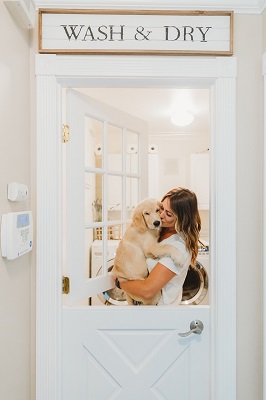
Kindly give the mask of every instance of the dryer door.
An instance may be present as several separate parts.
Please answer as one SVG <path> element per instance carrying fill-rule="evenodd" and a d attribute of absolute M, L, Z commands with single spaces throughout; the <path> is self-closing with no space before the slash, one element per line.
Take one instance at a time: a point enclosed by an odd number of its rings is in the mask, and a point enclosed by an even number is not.
<path fill-rule="evenodd" d="M 208 276 L 206 271 L 202 264 L 197 261 L 195 267 L 190 266 L 183 286 L 183 293 L 182 298 L 181 305 L 196 305 L 201 303 L 205 297 L 208 291 Z"/>
<path fill-rule="evenodd" d="M 108 306 L 109 305 L 116 305 L 121 306 L 126 305 L 128 304 L 126 299 L 125 292 L 122 290 L 116 287 L 103 292 L 98 294 L 98 298 L 100 299 L 102 303 Z M 112 269 L 114 264 L 114 259 L 108 261 L 108 271 L 109 273 Z M 101 275 L 102 273 L 102 266 L 98 271 L 97 275 Z"/>

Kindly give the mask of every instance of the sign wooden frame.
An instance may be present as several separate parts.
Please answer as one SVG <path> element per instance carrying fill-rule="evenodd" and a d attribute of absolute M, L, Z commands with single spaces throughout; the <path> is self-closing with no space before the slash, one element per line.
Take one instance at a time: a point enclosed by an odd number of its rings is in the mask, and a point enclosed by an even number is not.
<path fill-rule="evenodd" d="M 39 9 L 39 53 L 58 54 L 91 54 L 98 55 L 102 54 L 117 55 L 212 55 L 229 56 L 233 55 L 233 11 L 191 11 L 159 10 L 98 10 L 43 9 Z"/>

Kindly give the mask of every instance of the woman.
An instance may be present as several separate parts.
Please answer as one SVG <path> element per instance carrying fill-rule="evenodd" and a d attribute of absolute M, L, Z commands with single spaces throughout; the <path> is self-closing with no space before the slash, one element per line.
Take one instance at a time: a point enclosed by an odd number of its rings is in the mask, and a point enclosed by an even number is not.
<path fill-rule="evenodd" d="M 177 188 L 168 192 L 162 199 L 162 207 L 160 213 L 162 224 L 162 228 L 159 241 L 165 244 L 169 244 L 176 247 L 181 252 L 184 257 L 185 261 L 181 267 L 176 266 L 171 258 L 166 257 L 159 259 L 154 259 L 148 258 L 147 262 L 149 273 L 148 277 L 144 280 L 136 280 L 119 282 L 120 288 L 134 296 L 149 299 L 153 297 L 157 293 L 161 291 L 162 295 L 158 305 L 175 305 L 179 304 L 182 298 L 182 287 L 186 277 L 188 269 L 190 265 L 195 265 L 198 252 L 198 246 L 199 234 L 201 227 L 201 220 L 199 215 L 196 195 L 188 189 L 181 188 Z"/>

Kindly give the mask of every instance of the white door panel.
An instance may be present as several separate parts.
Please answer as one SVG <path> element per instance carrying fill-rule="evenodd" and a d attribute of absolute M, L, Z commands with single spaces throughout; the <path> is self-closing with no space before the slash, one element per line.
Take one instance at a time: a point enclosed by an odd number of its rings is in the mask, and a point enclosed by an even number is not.
<path fill-rule="evenodd" d="M 126 129 L 129 131 L 141 133 L 142 143 L 139 144 L 139 151 L 147 155 L 148 148 L 147 143 L 147 126 L 145 122 L 141 120 L 73 90 L 68 90 L 66 107 L 67 115 L 67 123 L 70 127 L 70 140 L 66 145 L 66 179 L 66 239 L 67 243 L 66 250 L 66 268 L 67 274 L 70 279 L 70 293 L 65 299 L 67 304 L 75 304 L 84 300 L 102 291 L 110 289 L 113 285 L 113 281 L 110 276 L 100 276 L 94 279 L 90 279 L 88 253 L 92 242 L 88 244 L 85 238 L 85 205 L 85 197 L 84 178 L 87 160 L 84 149 L 87 144 L 85 137 L 86 116 L 97 119 L 104 124 L 112 124 Z M 147 174 L 147 169 L 143 168 L 141 176 L 144 181 Z M 112 179 L 118 178 L 114 176 L 109 176 L 109 185 L 113 186 Z M 115 169 L 115 165 L 112 162 L 108 169 Z M 118 193 L 120 189 L 110 188 Z M 103 262 L 107 265 L 107 259 L 103 258 Z M 144 165 L 146 158 L 142 155 Z M 120 160 L 121 165 L 122 155 L 121 153 Z M 109 201 L 107 195 L 105 201 Z"/>
<path fill-rule="evenodd" d="M 64 400 L 83 400 L 87 399 L 94 400 L 124 399 L 131 400 L 140 399 L 151 400 L 155 399 L 170 400 L 209 400 L 209 394 L 209 312 L 208 307 L 196 307 L 187 308 L 161 307 L 141 307 L 133 308 L 104 307 L 100 309 L 64 309 L 63 314 L 63 321 L 64 343 L 65 349 L 63 358 Z M 187 337 L 180 337 L 177 333 L 189 330 L 190 322 L 194 319 L 200 319 L 204 325 L 202 335 L 192 334 Z"/>
<path fill-rule="evenodd" d="M 209 400 L 209 361 L 210 357 L 209 306 L 183 307 L 105 307 L 75 307 L 63 308 L 63 400 L 133 400 L 137 399 L 182 400 Z M 67 268 L 70 279 L 70 304 L 108 289 L 112 283 L 110 276 L 106 275 L 91 279 L 86 275 L 85 259 L 84 186 L 84 143 L 85 115 L 100 116 L 104 121 L 113 119 L 109 108 L 96 102 L 97 107 L 90 111 L 90 104 L 94 104 L 92 100 L 74 91 L 68 91 L 68 123 L 71 129 L 71 138 L 67 146 L 66 200 L 67 204 L 66 224 L 68 233 L 67 240 Z M 205 326 L 201 335 L 193 333 L 187 337 L 180 337 L 177 333 L 189 331 L 191 321 L 196 319 L 201 320 Z M 116 110 L 113 121 L 118 122 L 120 113 Z M 147 160 L 148 145 L 141 156 Z M 142 125 L 142 136 L 147 135 Z M 134 131 L 132 118 L 130 128 Z M 107 260 L 103 258 L 103 264 L 107 264 Z M 146 170 L 142 177 L 145 181 Z"/>

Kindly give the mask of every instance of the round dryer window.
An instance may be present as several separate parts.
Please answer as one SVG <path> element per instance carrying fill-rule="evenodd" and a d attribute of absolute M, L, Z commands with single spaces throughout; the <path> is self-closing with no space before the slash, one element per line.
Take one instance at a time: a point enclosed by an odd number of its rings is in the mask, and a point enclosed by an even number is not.
<path fill-rule="evenodd" d="M 181 305 L 196 305 L 201 303 L 205 297 L 208 291 L 208 276 L 206 271 L 202 264 L 197 261 L 195 267 L 191 266 L 189 267 L 188 271 L 183 287 L 183 293 L 182 298 Z"/>
<path fill-rule="evenodd" d="M 103 304 L 108 305 L 114 305 L 121 306 L 126 305 L 128 304 L 126 298 L 125 292 L 119 288 L 115 287 L 115 288 L 110 289 L 102 293 L 98 294 L 99 299 L 101 300 Z M 113 266 L 113 260 L 110 260 L 111 265 L 109 266 L 108 271 L 109 272 L 112 270 Z M 100 268 L 96 276 L 101 275 L 102 269 L 103 268 Z"/>

